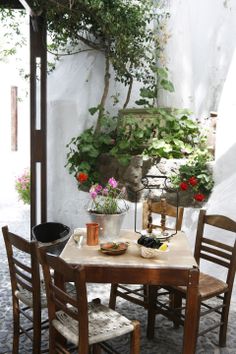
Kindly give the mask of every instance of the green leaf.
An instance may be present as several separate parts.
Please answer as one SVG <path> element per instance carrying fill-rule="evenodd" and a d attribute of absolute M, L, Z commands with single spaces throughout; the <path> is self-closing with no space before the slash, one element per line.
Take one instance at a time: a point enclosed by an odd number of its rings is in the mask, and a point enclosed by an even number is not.
<path fill-rule="evenodd" d="M 81 171 L 88 172 L 89 171 L 91 167 L 89 163 L 85 161 L 84 161 L 79 164 L 79 168 Z"/>
<path fill-rule="evenodd" d="M 124 140 L 125 141 L 120 141 L 119 144 L 120 149 L 125 149 L 129 147 L 130 145 L 130 143 L 128 141 Z"/>
<path fill-rule="evenodd" d="M 163 151 L 166 153 L 168 153 L 172 151 L 172 146 L 169 144 L 165 144 L 164 148 L 163 146 Z"/>
<path fill-rule="evenodd" d="M 156 97 L 156 92 L 153 91 L 153 90 L 146 88 L 141 88 L 140 91 L 140 96 L 145 98 L 149 98 L 151 99 Z"/>
<path fill-rule="evenodd" d="M 166 144 L 164 140 L 162 139 L 158 140 L 154 139 L 156 140 L 153 139 L 152 147 L 155 149 L 163 148 L 165 145 Z"/>
<path fill-rule="evenodd" d="M 169 78 L 168 77 L 168 71 L 164 68 L 156 68 L 156 72 L 160 78 L 165 79 Z"/>
<path fill-rule="evenodd" d="M 121 155 L 117 156 L 117 158 L 121 165 L 126 166 L 129 164 L 131 157 L 128 155 Z"/>
<path fill-rule="evenodd" d="M 150 103 L 146 100 L 144 99 L 140 99 L 135 101 L 136 104 L 141 106 L 142 105 L 147 105 Z"/>
<path fill-rule="evenodd" d="M 184 148 L 184 144 L 183 141 L 182 141 L 178 139 L 173 139 L 173 143 L 178 147 L 180 148 Z"/>
<path fill-rule="evenodd" d="M 173 84 L 168 80 L 164 79 L 163 78 L 160 82 L 161 87 L 165 90 L 170 92 L 174 92 L 175 91 L 174 88 Z"/>
<path fill-rule="evenodd" d="M 99 150 L 98 150 L 91 145 L 84 145 L 86 146 L 82 146 L 80 147 L 81 151 L 81 152 L 86 153 L 88 153 L 89 156 L 92 157 L 96 158 L 99 154 Z"/>
<path fill-rule="evenodd" d="M 94 115 L 99 109 L 98 105 L 97 107 L 92 107 L 88 109 L 88 110 L 91 115 Z"/>

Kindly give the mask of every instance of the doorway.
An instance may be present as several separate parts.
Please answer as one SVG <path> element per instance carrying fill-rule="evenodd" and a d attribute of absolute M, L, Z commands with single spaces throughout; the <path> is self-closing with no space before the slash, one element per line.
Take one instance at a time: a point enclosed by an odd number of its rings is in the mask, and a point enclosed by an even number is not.
<path fill-rule="evenodd" d="M 0 74 L 1 78 L 0 93 L 0 157 L 1 171 L 0 194 L 0 222 L 1 226 L 8 224 L 12 231 L 30 234 L 30 205 L 23 202 L 15 188 L 17 180 L 30 170 L 30 123 L 29 100 L 29 72 L 30 68 L 29 61 L 29 19 L 27 15 L 23 16 L 16 9 L 13 14 L 20 23 L 20 31 L 24 38 L 24 45 L 14 45 L 14 36 L 8 27 L 7 29 L 1 21 L 0 26 Z M 15 42 L 19 43 L 16 37 Z M 8 36 L 4 35 L 8 32 Z M 22 186 L 24 189 L 24 182 Z"/>

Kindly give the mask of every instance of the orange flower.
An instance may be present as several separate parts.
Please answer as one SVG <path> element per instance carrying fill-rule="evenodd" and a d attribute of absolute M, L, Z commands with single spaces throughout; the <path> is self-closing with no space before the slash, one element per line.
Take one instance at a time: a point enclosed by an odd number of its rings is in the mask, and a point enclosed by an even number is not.
<path fill-rule="evenodd" d="M 76 176 L 76 178 L 79 183 L 83 183 L 87 181 L 88 177 L 88 176 L 87 174 L 82 172 L 78 172 Z"/>

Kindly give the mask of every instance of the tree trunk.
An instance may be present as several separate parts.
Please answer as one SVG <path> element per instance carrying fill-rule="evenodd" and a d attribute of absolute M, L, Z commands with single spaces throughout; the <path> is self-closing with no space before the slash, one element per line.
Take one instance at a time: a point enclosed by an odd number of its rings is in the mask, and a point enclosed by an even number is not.
<path fill-rule="evenodd" d="M 102 97 L 100 102 L 99 109 L 98 117 L 96 126 L 95 131 L 95 135 L 96 135 L 100 132 L 101 126 L 101 120 L 104 112 L 106 100 L 108 95 L 109 89 L 110 73 L 109 71 L 110 67 L 110 63 L 108 54 L 106 54 L 105 57 L 105 67 L 104 84 L 104 88 Z"/>

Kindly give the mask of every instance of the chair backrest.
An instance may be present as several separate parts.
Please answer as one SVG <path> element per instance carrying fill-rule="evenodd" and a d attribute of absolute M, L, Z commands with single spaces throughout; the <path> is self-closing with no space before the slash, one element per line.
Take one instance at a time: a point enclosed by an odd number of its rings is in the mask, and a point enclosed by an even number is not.
<path fill-rule="evenodd" d="M 206 210 L 202 209 L 199 214 L 194 255 L 197 262 L 199 265 L 201 259 L 214 263 L 223 267 L 227 268 L 227 277 L 226 281 L 230 289 L 232 289 L 236 268 L 236 222 L 228 217 L 221 215 L 206 215 Z M 229 241 L 227 244 L 220 241 L 212 239 L 213 232 L 217 230 L 220 231 L 222 230 L 229 231 L 226 236 L 229 237 Z M 212 233 L 212 236 L 206 236 L 205 228 L 206 224 L 212 227 L 210 231 L 209 229 L 207 234 Z M 219 237 L 217 232 L 217 239 L 221 238 Z"/>
<path fill-rule="evenodd" d="M 87 296 L 85 272 L 84 268 L 80 266 L 73 267 L 60 258 L 54 255 L 46 253 L 45 248 L 39 248 L 38 253 L 43 270 L 48 304 L 49 323 L 51 324 L 56 317 L 56 311 L 62 311 L 68 315 L 71 319 L 75 320 L 78 324 L 79 343 L 78 352 L 88 352 L 88 309 Z M 65 284 L 68 280 L 74 284 L 76 292 L 75 293 L 67 290 Z"/>
<path fill-rule="evenodd" d="M 9 231 L 6 225 L 2 230 L 5 243 L 8 260 L 11 282 L 12 289 L 13 299 L 17 291 L 22 290 L 22 289 L 28 291 L 32 295 L 33 305 L 36 308 L 40 307 L 40 284 L 39 265 L 37 259 L 37 247 L 35 242 L 30 242 L 23 238 L 10 232 Z"/>
<path fill-rule="evenodd" d="M 163 211 L 162 209 L 163 207 L 161 201 L 157 201 L 147 200 L 149 201 L 144 201 L 143 205 L 143 209 L 142 224 L 143 229 L 147 229 L 149 225 L 151 219 L 153 219 L 153 214 L 157 214 L 161 215 Z M 173 219 L 174 218 L 175 219 L 175 223 L 173 228 L 171 229 L 181 230 L 182 224 L 183 219 L 184 209 L 183 207 L 178 207 L 178 208 L 166 202 L 165 207 L 165 215 Z M 152 221 L 151 222 L 153 228 L 157 227 L 161 227 L 161 224 L 153 224 Z M 170 229 L 170 227 L 166 226 L 166 229 Z M 177 214 L 178 212 L 178 216 L 177 218 Z"/>

